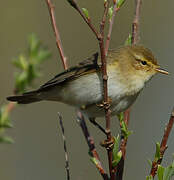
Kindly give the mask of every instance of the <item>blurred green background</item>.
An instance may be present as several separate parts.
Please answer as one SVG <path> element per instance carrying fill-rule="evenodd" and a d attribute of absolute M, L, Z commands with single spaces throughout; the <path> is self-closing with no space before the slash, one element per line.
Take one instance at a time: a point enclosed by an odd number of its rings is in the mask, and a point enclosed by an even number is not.
<path fill-rule="evenodd" d="M 29 105 L 19 106 L 12 112 L 11 117 L 14 127 L 7 132 L 16 142 L 11 145 L 0 145 L 0 179 L 5 180 L 31 180 L 66 179 L 65 164 L 62 139 L 58 122 L 57 112 L 59 111 L 63 116 L 67 140 L 70 163 L 71 179 L 81 180 L 100 179 L 100 176 L 89 159 L 87 146 L 81 131 L 76 122 L 74 109 L 63 104 L 52 102 L 42 102 Z M 149 172 L 148 158 L 152 159 L 155 151 L 155 142 L 160 141 L 165 125 L 169 118 L 171 110 L 174 104 L 173 89 L 174 91 L 174 72 L 173 68 L 174 64 L 174 34 L 174 26 L 173 15 L 174 1 L 166 0 L 154 0 L 152 1 L 144 1 L 142 8 L 141 19 L 141 43 L 153 51 L 162 67 L 171 72 L 170 76 L 160 75 L 154 77 L 141 94 L 132 108 L 130 125 L 130 129 L 134 132 L 129 138 L 127 149 L 127 156 L 124 176 L 126 180 L 137 180 L 144 179 Z M 12 94 L 14 83 L 14 73 L 15 69 L 10 61 L 27 47 L 27 37 L 32 32 L 36 33 L 41 40 L 51 51 L 53 56 L 42 65 L 43 76 L 35 82 L 35 87 L 39 87 L 43 83 L 51 78 L 56 74 L 63 70 L 59 55 L 55 43 L 55 39 L 50 22 L 48 10 L 45 1 L 41 0 L 36 0 L 25 1 L 21 0 L 13 1 L 1 1 L 0 14 L 1 23 L 0 34 L 0 105 L 6 102 L 6 97 Z M 87 57 L 98 50 L 98 45 L 94 36 L 78 14 L 69 5 L 65 0 L 54 1 L 56 9 L 56 19 L 61 35 L 64 48 L 69 64 L 73 65 Z M 134 0 L 127 1 L 116 17 L 112 35 L 111 48 L 115 48 L 123 44 L 131 29 L 134 11 Z M 90 15 L 97 26 L 103 11 L 102 1 L 91 1 L 79 0 L 81 7 L 86 7 L 89 11 Z M 98 151 L 101 155 L 105 167 L 107 167 L 107 157 L 104 149 L 99 146 L 99 142 L 105 138 L 97 129 L 87 122 L 91 133 L 95 140 Z M 174 131 L 172 131 L 163 163 L 166 164 L 172 160 L 172 154 L 174 151 Z M 115 135 L 119 133 L 118 123 L 116 118 L 112 118 L 112 129 Z M 104 126 L 104 120 L 99 120 Z"/>

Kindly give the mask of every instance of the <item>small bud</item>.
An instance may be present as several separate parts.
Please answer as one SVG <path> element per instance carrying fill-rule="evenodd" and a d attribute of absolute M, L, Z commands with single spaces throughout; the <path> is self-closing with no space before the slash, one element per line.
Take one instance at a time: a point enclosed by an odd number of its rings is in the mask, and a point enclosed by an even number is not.
<path fill-rule="evenodd" d="M 131 45 L 132 39 L 132 35 L 130 33 L 129 35 L 125 42 L 125 45 Z"/>
<path fill-rule="evenodd" d="M 111 20 L 113 13 L 113 6 L 109 8 L 108 13 L 109 17 L 109 20 Z"/>
<path fill-rule="evenodd" d="M 122 157 L 122 151 L 121 150 L 117 153 L 116 160 L 115 158 L 112 162 L 112 166 L 114 167 L 118 166 L 117 165 L 120 161 Z"/>
<path fill-rule="evenodd" d="M 125 1 L 126 0 L 117 0 L 117 6 L 118 9 L 121 8 L 121 7 Z M 115 0 L 115 1 L 116 1 L 116 0 Z"/>
<path fill-rule="evenodd" d="M 158 160 L 160 159 L 160 143 L 158 141 L 156 144 L 156 148 L 155 159 Z"/>
<path fill-rule="evenodd" d="M 88 20 L 90 19 L 88 10 L 86 8 L 82 8 L 82 10 L 85 16 Z"/>

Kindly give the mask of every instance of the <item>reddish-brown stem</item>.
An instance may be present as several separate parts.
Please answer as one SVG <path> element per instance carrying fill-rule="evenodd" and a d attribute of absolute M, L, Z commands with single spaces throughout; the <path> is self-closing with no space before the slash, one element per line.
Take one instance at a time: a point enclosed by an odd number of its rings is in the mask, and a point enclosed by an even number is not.
<path fill-rule="evenodd" d="M 139 27 L 140 13 L 142 2 L 142 0 L 136 0 L 136 6 L 134 20 L 132 26 L 132 44 L 134 45 L 138 43 L 139 41 Z"/>
<path fill-rule="evenodd" d="M 67 59 L 64 53 L 62 45 L 59 31 L 56 24 L 55 16 L 54 11 L 54 7 L 51 1 L 52 0 L 46 0 L 48 7 L 50 15 L 52 25 L 56 39 L 56 44 L 59 51 L 60 56 L 62 61 L 63 66 L 65 70 L 68 69 Z"/>
<path fill-rule="evenodd" d="M 103 168 L 101 163 L 100 160 L 99 156 L 96 150 L 93 138 L 90 136 L 86 123 L 84 117 L 80 111 L 78 111 L 77 114 L 78 121 L 81 127 L 83 133 L 85 137 L 85 139 L 88 145 L 90 153 L 92 156 L 93 157 L 97 160 L 96 167 L 99 171 L 104 180 L 109 180 L 108 176 L 104 169 Z"/>
<path fill-rule="evenodd" d="M 105 53 L 104 44 L 103 38 L 101 38 L 101 40 L 99 42 L 101 54 L 101 58 L 102 66 L 101 66 L 103 82 L 103 96 L 104 100 L 103 105 L 105 112 L 106 125 L 107 141 L 111 141 L 111 136 L 112 138 L 110 127 L 110 118 L 111 112 L 109 108 L 110 105 L 108 97 L 108 93 L 107 82 L 108 79 L 106 65 L 106 57 Z M 112 170 L 113 170 L 112 165 L 112 149 L 109 148 L 107 151 L 108 151 L 109 170 L 110 172 L 111 180 L 114 180 L 114 174 Z"/>
<path fill-rule="evenodd" d="M 9 113 L 15 108 L 16 104 L 15 102 L 12 102 L 8 103 L 7 107 L 6 111 L 7 109 L 7 113 Z"/>
<path fill-rule="evenodd" d="M 106 41 L 105 46 L 105 50 L 106 56 L 109 48 L 109 47 L 111 35 L 113 27 L 115 16 L 118 9 L 117 10 L 117 5 L 116 0 L 114 4 L 112 17 L 109 21 L 109 28 Z"/>
<path fill-rule="evenodd" d="M 100 25 L 100 32 L 102 37 L 104 37 L 104 31 L 106 20 L 106 19 L 108 12 L 109 0 L 107 0 L 104 4 L 104 12 Z"/>
<path fill-rule="evenodd" d="M 164 131 L 164 134 L 161 142 L 160 149 L 160 158 L 156 161 L 155 159 L 152 163 L 152 167 L 150 173 L 150 175 L 154 178 L 157 172 L 158 166 L 159 165 L 161 164 L 163 157 L 164 154 L 166 149 L 167 149 L 167 142 L 173 126 L 174 122 L 174 109 L 173 109 L 168 123 Z"/>

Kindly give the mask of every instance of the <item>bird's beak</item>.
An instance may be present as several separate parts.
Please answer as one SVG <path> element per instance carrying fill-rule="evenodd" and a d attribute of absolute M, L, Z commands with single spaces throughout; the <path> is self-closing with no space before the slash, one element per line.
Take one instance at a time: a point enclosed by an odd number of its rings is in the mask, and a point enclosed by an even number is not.
<path fill-rule="evenodd" d="M 169 75 L 169 72 L 165 70 L 160 68 L 159 66 L 157 69 L 156 67 L 156 71 L 163 74 Z"/>

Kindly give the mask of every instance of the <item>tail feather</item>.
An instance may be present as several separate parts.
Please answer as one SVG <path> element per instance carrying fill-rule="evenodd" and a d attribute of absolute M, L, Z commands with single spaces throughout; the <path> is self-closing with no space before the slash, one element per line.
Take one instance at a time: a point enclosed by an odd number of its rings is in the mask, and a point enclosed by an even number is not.
<path fill-rule="evenodd" d="M 11 96 L 7 97 L 7 100 L 11 101 L 16 102 L 19 104 L 27 104 L 40 101 L 43 99 L 38 98 L 37 93 L 36 91 L 31 91 L 33 92 L 24 93 L 23 95 Z"/>

